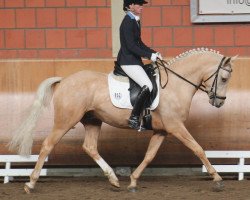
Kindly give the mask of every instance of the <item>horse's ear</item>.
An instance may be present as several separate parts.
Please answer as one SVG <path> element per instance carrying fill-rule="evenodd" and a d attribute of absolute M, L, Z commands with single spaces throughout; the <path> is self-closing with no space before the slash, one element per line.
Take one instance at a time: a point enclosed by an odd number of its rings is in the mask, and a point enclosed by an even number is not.
<path fill-rule="evenodd" d="M 223 65 L 224 66 L 228 65 L 230 63 L 231 59 L 231 57 L 226 57 L 225 61 Z"/>
<path fill-rule="evenodd" d="M 233 57 L 231 57 L 231 61 L 235 61 L 237 59 L 238 55 L 237 55 Z"/>
<path fill-rule="evenodd" d="M 227 57 L 224 63 L 224 66 L 230 63 L 231 62 L 235 61 L 237 59 L 238 55 L 237 55 L 233 57 Z"/>

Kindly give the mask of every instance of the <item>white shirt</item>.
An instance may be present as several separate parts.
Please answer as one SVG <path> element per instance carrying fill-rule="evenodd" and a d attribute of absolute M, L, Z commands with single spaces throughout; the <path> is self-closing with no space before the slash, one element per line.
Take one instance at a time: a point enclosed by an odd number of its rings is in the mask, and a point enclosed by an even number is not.
<path fill-rule="evenodd" d="M 140 20 L 140 16 L 138 16 L 134 14 L 130 11 L 128 12 L 130 12 L 133 17 L 134 15 L 135 20 L 138 21 Z"/>

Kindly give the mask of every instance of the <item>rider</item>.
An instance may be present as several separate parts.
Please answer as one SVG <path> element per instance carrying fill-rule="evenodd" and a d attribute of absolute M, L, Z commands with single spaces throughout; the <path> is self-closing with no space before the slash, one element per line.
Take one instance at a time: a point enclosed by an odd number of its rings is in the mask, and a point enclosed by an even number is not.
<path fill-rule="evenodd" d="M 144 0 L 124 0 L 123 9 L 126 13 L 126 14 L 120 26 L 120 41 L 121 47 L 118 54 L 117 58 L 117 62 L 121 67 L 125 73 L 141 87 L 141 90 L 138 95 L 133 108 L 131 115 L 129 119 L 129 127 L 133 128 L 138 130 L 140 127 L 140 123 L 139 119 L 145 103 L 149 97 L 153 87 L 151 82 L 147 75 L 142 66 L 144 65 L 141 58 L 142 57 L 149 59 L 154 62 L 159 58 L 162 59 L 161 54 L 151 49 L 144 44 L 141 39 L 141 35 L 140 14 L 142 13 L 143 5 L 149 3 Z"/>

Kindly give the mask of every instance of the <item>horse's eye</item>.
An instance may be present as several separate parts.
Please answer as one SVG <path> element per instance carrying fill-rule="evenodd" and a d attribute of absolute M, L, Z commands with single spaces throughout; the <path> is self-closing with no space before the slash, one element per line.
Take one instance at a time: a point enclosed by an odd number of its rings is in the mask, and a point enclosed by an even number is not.
<path fill-rule="evenodd" d="M 226 78 L 222 78 L 222 82 L 227 82 L 228 79 Z"/>

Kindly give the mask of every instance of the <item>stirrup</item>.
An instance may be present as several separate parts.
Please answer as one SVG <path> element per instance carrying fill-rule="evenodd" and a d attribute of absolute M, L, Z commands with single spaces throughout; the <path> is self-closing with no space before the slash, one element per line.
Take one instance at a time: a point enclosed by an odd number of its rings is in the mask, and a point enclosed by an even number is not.
<path fill-rule="evenodd" d="M 146 128 L 142 125 L 141 124 L 138 130 L 138 132 L 142 132 L 147 130 L 147 128 Z"/>
<path fill-rule="evenodd" d="M 128 123 L 129 127 L 134 129 L 139 130 L 140 128 L 140 124 L 139 117 L 135 116 L 131 116 L 128 121 Z"/>

